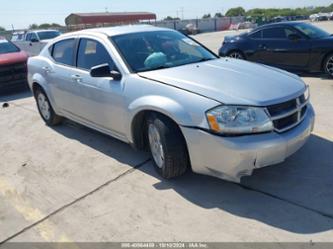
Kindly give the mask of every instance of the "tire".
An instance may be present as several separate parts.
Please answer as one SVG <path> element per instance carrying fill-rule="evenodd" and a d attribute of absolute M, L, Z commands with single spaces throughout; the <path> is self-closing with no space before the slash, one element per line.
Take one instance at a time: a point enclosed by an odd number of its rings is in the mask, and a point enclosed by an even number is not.
<path fill-rule="evenodd" d="M 183 175 L 189 167 L 189 160 L 187 148 L 184 138 L 178 126 L 172 121 L 168 118 L 164 116 L 157 114 L 153 114 L 148 117 L 147 122 L 146 130 L 147 138 L 147 143 L 151 153 L 155 168 L 162 177 L 168 179 L 177 177 Z"/>
<path fill-rule="evenodd" d="M 323 64 L 324 71 L 329 77 L 333 78 L 333 53 L 332 53 L 327 56 L 326 57 Z"/>
<path fill-rule="evenodd" d="M 44 121 L 48 126 L 55 126 L 61 123 L 63 118 L 55 113 L 52 107 L 46 94 L 41 88 L 37 88 L 34 93 L 37 105 L 38 110 L 40 115 Z"/>
<path fill-rule="evenodd" d="M 246 59 L 244 55 L 241 51 L 235 50 L 230 52 L 229 52 L 227 56 L 228 57 L 236 59 L 240 59 L 244 60 Z"/>

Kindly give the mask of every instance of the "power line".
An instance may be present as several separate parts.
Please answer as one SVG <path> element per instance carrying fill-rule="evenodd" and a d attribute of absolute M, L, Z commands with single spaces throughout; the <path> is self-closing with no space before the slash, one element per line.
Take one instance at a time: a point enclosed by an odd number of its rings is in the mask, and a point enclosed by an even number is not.
<path fill-rule="evenodd" d="M 182 14 L 182 20 L 184 20 L 184 7 L 181 7 L 180 10 Z"/>

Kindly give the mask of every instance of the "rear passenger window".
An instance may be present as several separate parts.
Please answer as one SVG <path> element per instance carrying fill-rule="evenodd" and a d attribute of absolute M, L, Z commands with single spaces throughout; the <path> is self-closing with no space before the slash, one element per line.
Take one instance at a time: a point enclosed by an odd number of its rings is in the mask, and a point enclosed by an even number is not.
<path fill-rule="evenodd" d="M 266 39 L 287 39 L 287 37 L 286 33 L 285 28 L 271 28 L 263 30 L 263 38 Z"/>
<path fill-rule="evenodd" d="M 74 51 L 75 40 L 73 39 L 67 39 L 69 40 L 65 40 L 55 43 L 53 46 L 53 51 L 52 56 L 56 62 L 63 64 L 72 66 L 74 65 L 73 61 Z"/>
<path fill-rule="evenodd" d="M 94 40 L 88 39 L 82 39 L 81 38 L 78 52 L 77 63 L 77 67 L 80 68 L 89 70 L 93 67 L 99 65 L 107 63 L 110 67 L 110 71 L 114 69 L 114 63 L 110 56 L 108 52 L 102 44 Z"/>

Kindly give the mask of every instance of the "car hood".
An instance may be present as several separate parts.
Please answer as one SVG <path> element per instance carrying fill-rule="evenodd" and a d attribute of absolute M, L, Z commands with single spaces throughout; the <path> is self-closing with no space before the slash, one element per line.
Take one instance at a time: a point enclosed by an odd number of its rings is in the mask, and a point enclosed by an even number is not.
<path fill-rule="evenodd" d="M 28 57 L 26 53 L 22 51 L 19 52 L 3 54 L 0 54 L 0 66 L 3 65 L 15 64 L 16 63 L 26 62 Z"/>
<path fill-rule="evenodd" d="M 305 89 L 305 84 L 299 77 L 295 75 L 282 70 L 259 64 L 230 58 L 225 58 L 171 68 L 152 71 L 139 73 L 139 76 L 198 94 L 225 104 L 249 105 L 256 106 L 265 106 L 283 102 L 297 97 L 302 94 Z"/>

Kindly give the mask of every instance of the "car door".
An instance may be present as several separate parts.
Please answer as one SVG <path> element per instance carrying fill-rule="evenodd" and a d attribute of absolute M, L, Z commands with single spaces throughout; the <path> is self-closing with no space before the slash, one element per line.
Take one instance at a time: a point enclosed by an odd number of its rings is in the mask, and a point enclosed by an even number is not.
<path fill-rule="evenodd" d="M 31 32 L 27 37 L 27 42 L 26 40 L 27 46 L 27 50 L 29 55 L 31 56 L 35 56 L 39 54 L 40 50 L 40 44 L 39 39 L 36 33 L 35 32 Z"/>
<path fill-rule="evenodd" d="M 288 69 L 300 69 L 306 67 L 308 63 L 310 56 L 311 48 L 311 44 L 310 40 L 303 36 L 298 32 L 289 27 L 281 26 L 279 27 L 275 27 L 267 28 L 263 30 L 262 39 L 258 46 L 260 50 L 260 58 L 263 63 L 271 65 Z M 296 37 L 297 35 L 298 39 L 294 39 L 291 37 Z"/>
<path fill-rule="evenodd" d="M 82 37 L 79 42 L 77 56 L 77 68 L 74 74 L 76 86 L 79 90 L 80 94 L 78 101 L 77 109 L 73 111 L 80 119 L 107 130 L 121 135 L 124 128 L 123 117 L 124 107 L 123 88 L 123 84 L 122 80 L 118 81 L 110 77 L 100 78 L 92 77 L 90 74 L 90 69 L 95 66 L 107 63 L 111 70 L 118 70 L 107 48 L 103 44 L 102 42 L 91 38 L 86 38 Z"/>
<path fill-rule="evenodd" d="M 262 30 L 258 30 L 253 32 L 248 35 L 247 46 L 246 44 L 247 52 L 246 50 L 247 59 L 250 61 L 258 62 L 262 62 L 261 55 L 261 49 L 259 45 L 261 44 L 262 40 Z"/>
<path fill-rule="evenodd" d="M 43 67 L 43 70 L 46 76 L 47 82 L 51 84 L 49 84 L 52 95 L 53 96 L 57 106 L 63 111 L 61 112 L 73 113 L 79 108 L 78 103 L 78 98 L 80 94 L 79 89 L 75 80 L 74 76 L 76 72 L 75 63 L 74 61 L 75 55 L 76 44 L 77 42 L 75 38 L 71 38 L 69 39 L 63 40 L 56 43 L 51 47 L 51 55 L 53 62 Z"/>

